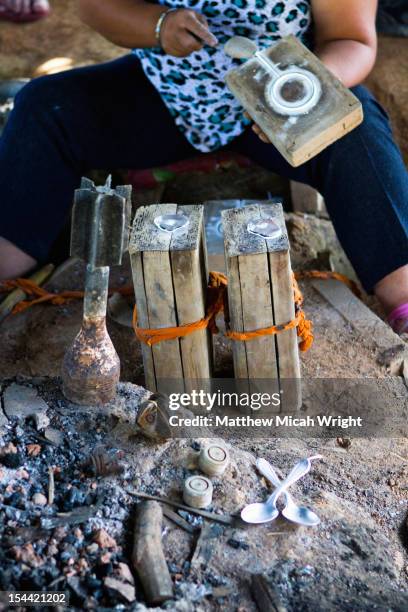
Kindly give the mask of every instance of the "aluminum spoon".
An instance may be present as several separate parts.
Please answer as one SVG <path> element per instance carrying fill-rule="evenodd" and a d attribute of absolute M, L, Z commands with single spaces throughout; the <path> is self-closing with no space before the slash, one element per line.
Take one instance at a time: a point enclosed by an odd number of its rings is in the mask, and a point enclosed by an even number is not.
<path fill-rule="evenodd" d="M 276 502 L 279 496 L 286 491 L 286 489 L 310 471 L 311 467 L 311 460 L 322 457 L 319 455 L 303 459 L 297 463 L 287 477 L 283 480 L 270 497 L 264 502 L 251 504 L 245 507 L 241 512 L 241 517 L 244 522 L 255 524 L 260 524 L 273 521 L 279 514 L 279 510 L 277 509 Z"/>
<path fill-rule="evenodd" d="M 282 515 L 291 522 L 306 526 L 314 526 L 320 523 L 319 517 L 312 511 L 306 507 L 298 505 L 289 491 L 284 491 L 285 502 L 285 506 L 282 511 Z M 264 459 L 261 458 L 256 461 L 256 465 L 259 472 L 271 482 L 275 487 L 279 486 L 281 482 L 274 469 L 270 463 Z"/>

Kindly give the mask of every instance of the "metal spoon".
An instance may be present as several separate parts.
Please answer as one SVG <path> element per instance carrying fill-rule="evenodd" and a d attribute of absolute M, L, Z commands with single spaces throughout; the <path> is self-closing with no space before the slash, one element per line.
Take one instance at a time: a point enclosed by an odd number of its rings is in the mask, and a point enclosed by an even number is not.
<path fill-rule="evenodd" d="M 230 38 L 227 42 L 224 47 L 224 52 L 231 57 L 237 59 L 247 59 L 251 57 L 255 54 L 257 50 L 257 46 L 255 42 L 250 39 L 246 37 L 240 36 L 235 36 Z"/>
<path fill-rule="evenodd" d="M 281 72 L 276 64 L 273 63 L 262 51 L 258 50 L 256 43 L 250 39 L 242 36 L 234 36 L 228 40 L 224 47 L 224 52 L 231 57 L 237 59 L 248 59 L 254 56 L 260 64 L 261 63 L 268 72 L 273 74 L 277 77 L 281 76 Z"/>
<path fill-rule="evenodd" d="M 306 507 L 298 505 L 289 491 L 284 491 L 285 502 L 285 506 L 282 511 L 282 515 L 291 522 L 306 526 L 313 526 L 320 523 L 319 517 L 312 511 Z M 270 463 L 264 459 L 261 458 L 256 461 L 256 465 L 260 473 L 264 476 L 275 486 L 279 486 L 281 482 L 274 469 Z"/>
<path fill-rule="evenodd" d="M 311 467 L 311 460 L 322 457 L 319 455 L 303 459 L 297 463 L 289 474 L 280 484 L 269 498 L 264 502 L 251 504 L 245 507 L 241 512 L 241 519 L 248 523 L 259 524 L 269 522 L 274 520 L 279 514 L 276 504 L 278 497 L 290 486 L 310 471 Z"/>

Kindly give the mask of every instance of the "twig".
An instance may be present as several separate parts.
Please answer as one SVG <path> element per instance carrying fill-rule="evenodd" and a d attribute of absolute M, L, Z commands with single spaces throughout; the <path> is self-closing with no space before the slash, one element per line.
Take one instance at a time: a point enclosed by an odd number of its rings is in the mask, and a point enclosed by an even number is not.
<path fill-rule="evenodd" d="M 190 524 L 176 513 L 169 509 L 164 506 L 163 511 L 164 516 L 173 522 L 178 526 L 190 534 L 194 534 L 197 530 Z"/>
<path fill-rule="evenodd" d="M 49 481 L 48 482 L 48 505 L 52 505 L 54 502 L 55 489 L 54 474 L 54 469 L 50 466 L 48 470 Z"/>
<path fill-rule="evenodd" d="M 15 289 L 7 295 L 0 305 L 0 322 L 4 320 L 18 303 L 24 300 L 27 296 L 22 289 Z M 29 280 L 40 286 L 48 280 L 54 270 L 54 264 L 47 264 L 29 277 Z"/>
<path fill-rule="evenodd" d="M 126 489 L 126 492 L 132 496 L 147 499 L 158 501 L 180 509 L 184 510 L 193 514 L 197 514 L 211 520 L 224 524 L 230 525 L 234 524 L 236 517 L 229 515 L 221 515 L 203 510 L 194 508 L 162 497 L 150 495 L 143 492 L 133 491 Z"/>

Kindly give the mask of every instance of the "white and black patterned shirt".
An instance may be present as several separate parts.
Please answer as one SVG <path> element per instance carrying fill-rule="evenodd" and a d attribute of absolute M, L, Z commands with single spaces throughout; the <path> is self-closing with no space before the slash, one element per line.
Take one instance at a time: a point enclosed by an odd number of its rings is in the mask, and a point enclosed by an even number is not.
<path fill-rule="evenodd" d="M 192 145 L 199 150 L 205 152 L 215 150 L 225 145 L 242 133 L 248 124 L 243 115 L 243 110 L 239 103 L 228 90 L 224 81 L 224 74 L 239 62 L 225 55 L 222 47 L 231 36 L 238 35 L 249 37 L 257 43 L 258 48 L 264 48 L 284 36 L 292 34 L 301 38 L 308 29 L 311 21 L 310 0 L 219 0 L 159 0 L 159 3 L 172 8 L 189 8 L 201 13 L 207 18 L 211 32 L 218 38 L 219 44 L 214 48 L 207 46 L 185 58 L 178 58 L 165 54 L 161 48 L 142 48 L 134 51 L 141 61 L 144 72 L 158 91 L 171 113 L 177 125 Z"/>

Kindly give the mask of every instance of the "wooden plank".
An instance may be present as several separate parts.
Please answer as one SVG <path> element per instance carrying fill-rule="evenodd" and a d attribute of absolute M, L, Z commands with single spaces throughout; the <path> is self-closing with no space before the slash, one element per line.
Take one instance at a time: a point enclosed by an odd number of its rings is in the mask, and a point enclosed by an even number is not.
<path fill-rule="evenodd" d="M 177 326 L 178 324 L 172 278 L 172 274 L 169 251 L 144 251 L 143 256 L 143 266 L 148 312 L 150 327 L 154 329 Z M 156 383 L 159 383 L 159 379 L 182 379 L 183 371 L 178 338 L 153 345 L 152 350 L 155 369 Z"/>
<path fill-rule="evenodd" d="M 228 280 L 228 291 L 231 326 L 234 331 L 252 331 L 261 327 L 274 325 L 267 255 L 266 239 L 247 232 L 248 222 L 253 218 L 260 217 L 263 209 L 258 203 L 239 209 L 232 209 L 222 212 Z M 259 378 L 276 379 L 278 375 L 276 363 L 275 338 L 271 337 L 265 337 L 245 342 L 233 341 L 234 370 L 236 378 Z M 275 208 L 269 205 L 267 210 Z"/>
<path fill-rule="evenodd" d="M 252 331 L 257 329 L 274 325 L 272 302 L 272 294 L 269 274 L 267 254 L 239 256 L 238 260 L 244 331 Z M 244 343 L 246 354 L 248 377 L 252 379 L 278 379 L 275 336 L 265 336 Z"/>
<path fill-rule="evenodd" d="M 154 223 L 154 219 L 159 215 L 175 213 L 178 205 L 170 203 L 153 205 L 139 208 L 136 212 L 130 239 L 129 250 L 131 257 L 139 323 L 141 327 L 155 328 L 172 326 L 177 325 L 169 252 L 171 234 L 159 230 Z M 146 386 L 151 390 L 159 390 L 157 378 L 182 378 L 182 368 L 178 340 L 172 340 L 165 343 L 160 343 L 151 348 L 142 344 L 143 357 Z"/>
<path fill-rule="evenodd" d="M 205 316 L 206 294 L 206 270 L 200 257 L 200 250 L 202 238 L 203 218 L 202 206 L 185 206 L 178 207 L 178 211 L 189 215 L 189 224 L 183 233 L 179 231 L 172 239 L 170 250 L 171 263 L 178 321 L 180 325 L 187 324 L 199 320 Z M 200 379 L 207 379 L 211 377 L 210 367 L 211 357 L 208 330 L 204 329 L 179 340 L 185 382 Z"/>
<path fill-rule="evenodd" d="M 323 196 L 315 189 L 308 185 L 295 181 L 290 181 L 291 198 L 293 211 L 298 212 L 310 213 L 325 217 L 328 216 Z"/>
<path fill-rule="evenodd" d="M 155 218 L 160 215 L 177 213 L 177 204 L 173 203 L 163 203 L 140 207 L 136 212 L 133 223 L 129 246 L 129 252 L 131 255 L 136 252 L 153 251 L 168 251 L 171 240 L 171 234 L 160 230 L 154 223 Z"/>
<path fill-rule="evenodd" d="M 251 205 L 241 209 L 226 210 L 222 214 L 223 220 L 231 326 L 236 331 L 253 331 L 260 328 L 286 322 L 294 318 L 294 307 L 292 277 L 289 254 L 289 245 L 281 203 L 264 205 L 260 204 Z M 271 381 L 270 390 L 275 393 L 278 389 L 278 381 L 281 376 L 291 380 L 291 384 L 285 384 L 286 406 L 297 409 L 301 403 L 300 388 L 300 370 L 296 331 L 292 330 L 273 336 L 267 336 L 244 342 L 233 342 L 234 368 L 236 378 L 247 378 L 254 381 L 258 380 L 263 391 L 265 385 L 261 380 Z M 267 238 L 249 233 L 247 229 L 249 221 L 258 218 L 271 218 L 281 228 L 281 234 L 274 238 Z M 278 365 L 282 363 L 282 374 Z"/>
<path fill-rule="evenodd" d="M 159 605 L 173 597 L 173 585 L 163 550 L 162 543 L 162 508 L 157 501 L 148 500 L 137 504 L 133 542 L 132 559 L 132 564 L 141 582 L 146 600 L 150 605 Z"/>
<path fill-rule="evenodd" d="M 317 104 L 305 114 L 291 116 L 280 114 L 272 109 L 267 99 L 267 87 L 271 81 L 271 75 L 257 59 L 251 58 L 239 67 L 232 70 L 226 75 L 226 81 L 229 88 L 283 156 L 292 166 L 296 167 L 313 157 L 336 140 L 345 135 L 362 122 L 363 116 L 361 102 L 322 64 L 323 63 L 294 36 L 288 36 L 263 52 L 265 56 L 275 64 L 279 64 L 279 70 L 282 71 L 292 66 L 297 66 L 314 74 L 320 82 L 321 94 Z"/>
<path fill-rule="evenodd" d="M 324 299 L 332 305 L 353 327 L 361 336 L 363 343 L 366 339 L 377 347 L 377 361 L 383 365 L 387 366 L 393 376 L 401 373 L 404 362 L 408 357 L 408 349 L 406 345 L 398 335 L 394 333 L 390 326 L 383 321 L 360 300 L 356 297 L 344 283 L 332 279 L 328 280 L 312 280 L 312 285 Z"/>
<path fill-rule="evenodd" d="M 276 336 L 280 387 L 283 391 L 281 399 L 281 409 L 288 410 L 296 410 L 300 408 L 302 403 L 301 388 L 301 378 L 298 343 L 296 328 L 282 332 Z M 295 315 L 292 281 L 292 271 L 288 251 L 270 252 L 269 257 L 270 276 L 273 294 L 273 305 L 275 325 L 283 324 L 294 319 Z"/>
<path fill-rule="evenodd" d="M 203 241 L 203 206 L 194 205 L 179 207 L 175 204 L 162 204 L 139 208 L 135 216 L 129 248 L 133 271 L 136 294 L 141 292 L 141 296 L 136 296 L 140 325 L 146 320 L 145 327 L 156 328 L 171 327 L 190 323 L 201 319 L 205 315 L 207 275 Z M 143 353 L 146 378 L 151 383 L 154 379 L 155 385 L 151 389 L 166 388 L 166 379 L 175 379 L 186 384 L 186 380 L 209 379 L 211 374 L 212 346 L 208 330 L 201 330 L 184 338 L 167 341 L 143 348 Z M 190 219 L 187 225 L 173 232 L 165 232 L 156 227 L 154 220 L 158 215 L 184 213 Z"/>
<path fill-rule="evenodd" d="M 237 257 L 232 258 L 226 257 L 226 266 L 228 281 L 228 300 L 230 323 L 232 329 L 236 331 L 244 331 L 241 295 L 238 261 Z M 233 342 L 232 346 L 235 378 L 242 379 L 248 379 L 248 370 L 245 344 L 241 342 Z"/>
<path fill-rule="evenodd" d="M 142 253 L 134 253 L 132 256 L 132 273 L 138 321 L 139 326 L 143 328 L 150 328 L 150 324 L 147 306 L 146 291 L 144 282 L 144 278 L 142 258 Z M 151 390 L 156 390 L 156 382 L 152 350 L 148 345 L 142 343 L 141 346 L 145 378 L 145 386 Z"/>

